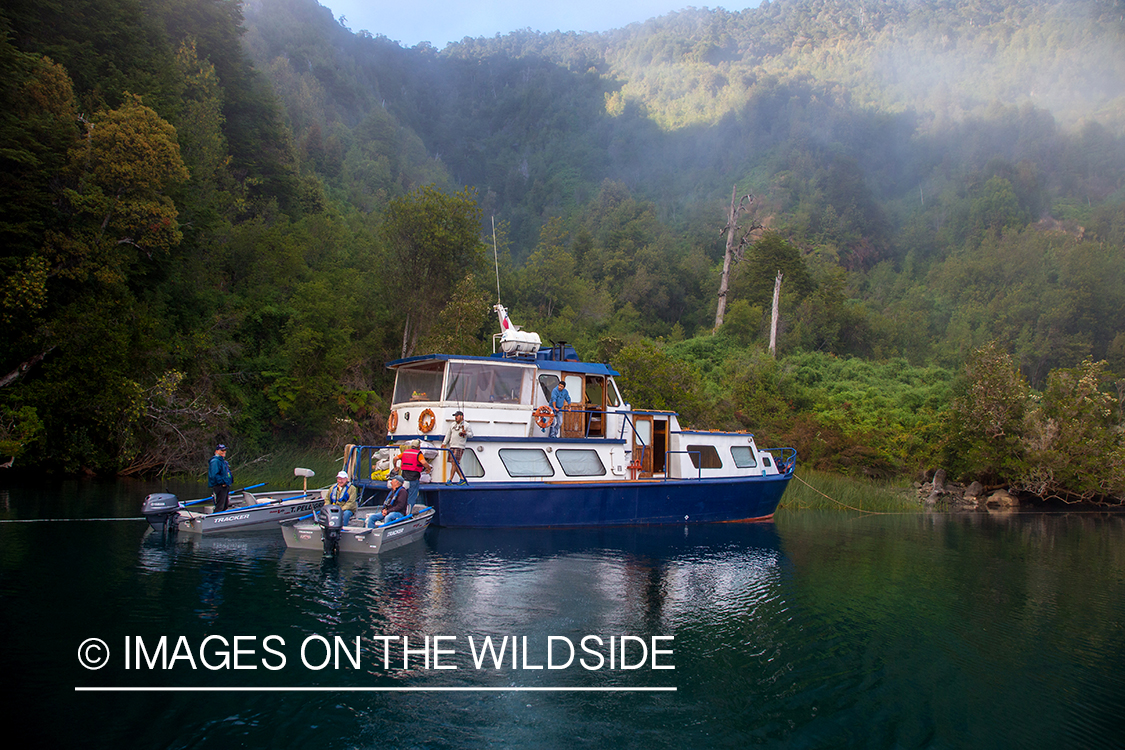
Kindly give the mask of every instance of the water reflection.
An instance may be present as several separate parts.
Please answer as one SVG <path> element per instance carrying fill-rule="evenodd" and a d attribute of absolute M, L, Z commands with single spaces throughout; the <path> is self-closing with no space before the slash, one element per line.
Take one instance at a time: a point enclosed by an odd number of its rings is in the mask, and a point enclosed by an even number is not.
<path fill-rule="evenodd" d="M 680 629 L 706 627 L 721 634 L 759 616 L 758 609 L 776 597 L 784 563 L 776 530 L 770 524 L 703 528 L 631 528 L 607 530 L 516 530 L 478 531 L 431 529 L 424 542 L 380 556 L 341 555 L 331 561 L 314 551 L 286 550 L 278 561 L 277 574 L 287 589 L 287 597 L 314 620 L 309 630 L 358 632 L 367 643 L 380 636 L 407 637 L 412 648 L 427 636 L 453 636 L 458 654 L 450 660 L 458 672 L 438 675 L 445 679 L 489 683 L 526 677 L 511 670 L 514 643 L 520 643 L 519 665 L 543 662 L 550 636 L 565 637 L 577 644 L 588 634 L 601 639 L 607 649 L 610 637 L 667 635 L 674 639 Z M 487 635 L 506 648 L 506 672 L 475 670 L 468 638 L 478 646 Z M 598 681 L 598 675 L 582 671 L 553 677 Z M 370 671 L 397 679 L 416 669 L 388 673 L 381 668 Z M 528 659 L 523 659 L 526 638 Z"/>
<path fill-rule="evenodd" d="M 167 539 L 145 535 L 145 522 L 0 524 L 0 666 L 21 678 L 27 694 L 66 696 L 73 720 L 43 726 L 45 745 L 65 747 L 385 747 L 748 747 L 1118 747 L 1125 686 L 1117 655 L 1125 652 L 1125 515 L 869 516 L 805 513 L 785 515 L 774 525 L 478 532 L 435 529 L 419 544 L 381 556 L 344 555 L 327 562 L 318 552 L 288 551 L 277 533 Z M 116 654 L 125 637 L 184 636 L 196 645 L 210 634 L 260 636 L 284 636 L 291 662 L 283 671 L 127 671 L 119 661 L 96 673 L 76 666 L 74 650 L 84 637 L 103 637 Z M 674 671 L 557 669 L 475 668 L 466 638 L 527 638 L 529 663 L 545 664 L 547 636 L 674 636 Z M 366 692 L 74 695 L 75 685 L 149 685 L 215 687 L 677 687 L 676 693 L 374 693 Z M 419 659 L 385 666 L 368 645 L 379 635 L 399 637 L 456 636 L 455 670 L 426 670 Z M 362 667 L 318 670 L 301 667 L 294 649 L 313 634 L 365 642 Z M 11 513 L 20 518 L 81 508 L 89 517 L 105 515 L 106 497 L 60 497 L 53 507 L 37 493 L 27 506 L 13 487 Z"/>

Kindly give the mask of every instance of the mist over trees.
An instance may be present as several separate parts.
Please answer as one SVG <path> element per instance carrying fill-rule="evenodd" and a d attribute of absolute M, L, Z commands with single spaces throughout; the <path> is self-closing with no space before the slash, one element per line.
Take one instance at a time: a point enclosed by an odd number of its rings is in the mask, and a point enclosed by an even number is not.
<path fill-rule="evenodd" d="M 1055 480 L 1077 440 L 1063 441 L 1062 404 L 1093 383 L 1110 414 L 1106 455 L 1122 451 L 1121 395 L 1125 361 L 1125 5 L 1111 0 L 977 2 L 779 0 L 740 12 L 688 10 L 601 34 L 518 32 L 408 50 L 370 30 L 351 31 L 313 0 L 11 0 L 0 12 L 0 269 L 0 312 L 7 335 L 0 347 L 0 452 L 20 465 L 127 472 L 195 470 L 218 435 L 250 455 L 287 442 L 333 449 L 343 440 L 378 440 L 390 392 L 383 362 L 428 345 L 487 351 L 496 283 L 488 252 L 496 219 L 501 294 L 516 323 L 618 366 L 635 405 L 679 409 L 691 424 L 754 430 L 765 445 L 793 444 L 809 464 L 878 476 L 935 467 L 1016 482 L 1040 495 L 1092 495 L 1088 483 Z M 752 219 L 766 230 L 733 267 L 722 329 L 712 337 L 731 188 L 756 196 Z M 1023 405 L 1007 430 L 1001 460 L 963 392 L 987 373 Z M 774 277 L 784 273 L 778 361 L 764 355 Z M 1125 493 L 1125 470 L 1092 466 L 1101 495 Z"/>

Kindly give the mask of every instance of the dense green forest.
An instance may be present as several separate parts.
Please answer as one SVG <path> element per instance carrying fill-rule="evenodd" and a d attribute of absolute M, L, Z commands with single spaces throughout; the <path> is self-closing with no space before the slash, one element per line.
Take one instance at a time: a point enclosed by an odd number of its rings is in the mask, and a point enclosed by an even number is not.
<path fill-rule="evenodd" d="M 389 394 L 387 360 L 435 349 L 489 352 L 498 252 L 500 297 L 520 325 L 617 367 L 634 406 L 678 409 L 690 425 L 753 430 L 765 446 L 796 446 L 806 466 L 884 477 L 936 468 L 1048 497 L 1125 499 L 1125 4 L 1119 0 L 770 1 L 748 11 L 688 10 L 602 34 L 515 32 L 493 38 L 405 49 L 373 30 L 352 31 L 313 0 L 9 0 L 0 11 L 0 317 L 0 452 L 11 467 L 126 474 L 197 471 L 218 436 L 249 458 L 291 444 L 335 452 L 344 441 L 381 439 Z M 758 225 L 733 268 L 722 325 L 714 331 L 731 190 L 754 196 L 742 225 Z M 774 277 L 783 273 L 778 355 L 766 352 Z"/>

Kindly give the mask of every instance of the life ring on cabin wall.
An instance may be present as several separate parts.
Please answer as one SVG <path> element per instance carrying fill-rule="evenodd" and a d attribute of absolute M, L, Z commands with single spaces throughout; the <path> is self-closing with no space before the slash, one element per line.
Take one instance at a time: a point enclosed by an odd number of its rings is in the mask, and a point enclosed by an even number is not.
<path fill-rule="evenodd" d="M 551 407 L 545 405 L 537 408 L 534 413 L 535 422 L 541 429 L 545 429 L 553 423 L 555 417 L 554 412 Z"/>
<path fill-rule="evenodd" d="M 398 415 L 396 411 L 392 411 L 389 416 L 387 424 L 387 428 L 388 432 L 393 433 L 396 431 L 398 424 Z"/>
<path fill-rule="evenodd" d="M 418 422 L 418 429 L 423 433 L 430 433 L 436 424 L 436 418 L 434 413 L 431 409 L 427 408 L 419 415 Z"/>

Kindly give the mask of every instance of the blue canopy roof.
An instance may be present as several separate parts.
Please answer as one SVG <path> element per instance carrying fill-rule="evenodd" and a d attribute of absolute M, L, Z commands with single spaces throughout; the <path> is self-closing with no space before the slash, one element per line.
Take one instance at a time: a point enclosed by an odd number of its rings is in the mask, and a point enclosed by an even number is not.
<path fill-rule="evenodd" d="M 508 357 L 498 354 L 485 357 L 438 354 L 428 354 L 390 361 L 385 364 L 388 369 L 395 369 L 405 365 L 429 361 L 465 361 L 488 362 L 498 364 L 504 363 L 530 365 L 534 364 L 539 370 L 558 371 L 609 376 L 617 376 L 621 374 L 604 364 L 564 360 L 559 361 L 546 357 L 536 359 Z"/>

